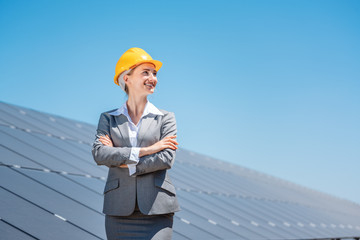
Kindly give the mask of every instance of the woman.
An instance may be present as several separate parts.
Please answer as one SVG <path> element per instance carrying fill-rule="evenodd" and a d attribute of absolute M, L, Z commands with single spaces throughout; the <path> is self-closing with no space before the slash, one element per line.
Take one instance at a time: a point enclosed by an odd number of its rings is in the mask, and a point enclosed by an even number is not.
<path fill-rule="evenodd" d="M 152 59 L 150 55 L 140 48 L 131 48 L 121 56 L 116 66 L 114 81 L 128 94 L 128 99 L 120 108 L 105 112 L 100 115 L 96 136 L 92 150 L 93 157 L 97 164 L 109 167 L 108 177 L 104 190 L 104 200 L 103 211 L 105 215 L 105 226 L 108 239 L 171 239 L 174 212 L 179 211 L 179 206 L 174 188 L 167 172 L 173 165 L 177 146 L 176 135 L 177 131 L 174 113 L 158 109 L 147 100 L 147 96 L 153 93 L 157 84 L 157 72 L 163 63 Z"/>

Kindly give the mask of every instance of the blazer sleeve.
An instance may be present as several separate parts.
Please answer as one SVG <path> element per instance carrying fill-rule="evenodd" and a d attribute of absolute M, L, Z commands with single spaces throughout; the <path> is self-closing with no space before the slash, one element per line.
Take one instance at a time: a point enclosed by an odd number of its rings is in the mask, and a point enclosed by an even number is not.
<path fill-rule="evenodd" d="M 132 164 L 137 162 L 130 159 L 131 147 L 112 147 L 103 145 L 99 140 L 99 137 L 107 135 L 110 136 L 109 131 L 110 133 L 110 116 L 106 113 L 102 113 L 100 117 L 98 125 L 97 132 L 95 136 L 95 140 L 92 147 L 92 154 L 95 161 L 98 165 L 104 165 L 110 167 L 120 166 L 122 164 Z"/>
<path fill-rule="evenodd" d="M 153 154 L 140 157 L 138 164 L 136 166 L 136 173 L 132 174 L 135 176 L 166 169 L 170 169 L 174 162 L 176 154 L 176 150 L 174 150 L 167 148 L 163 150 Z M 168 136 L 172 136 L 177 134 L 177 131 L 175 115 L 173 112 L 169 112 L 164 116 L 163 123 L 161 129 L 161 139 L 162 139 Z"/>

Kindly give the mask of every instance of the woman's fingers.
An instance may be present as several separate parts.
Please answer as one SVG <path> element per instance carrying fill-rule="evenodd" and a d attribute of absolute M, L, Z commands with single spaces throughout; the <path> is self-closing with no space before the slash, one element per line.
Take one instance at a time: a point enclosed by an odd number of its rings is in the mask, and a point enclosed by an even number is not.
<path fill-rule="evenodd" d="M 175 144 L 178 145 L 178 142 L 174 140 L 171 140 L 169 141 Z"/>
<path fill-rule="evenodd" d="M 106 142 L 103 142 L 101 141 L 102 144 L 106 146 L 111 146 L 111 144 Z"/>
<path fill-rule="evenodd" d="M 100 136 L 100 138 L 108 142 L 111 142 L 111 140 L 107 134 L 104 138 L 104 136 Z"/>
<path fill-rule="evenodd" d="M 176 135 L 174 136 L 169 136 L 164 138 L 165 140 L 170 141 L 176 144 L 178 144 L 176 140 L 174 140 L 172 139 L 178 137 Z"/>
<path fill-rule="evenodd" d="M 167 139 L 165 140 L 173 140 L 171 139 L 178 137 L 175 135 L 173 136 L 168 136 L 163 139 L 163 140 Z"/>
<path fill-rule="evenodd" d="M 178 149 L 179 148 L 175 145 L 179 145 L 177 141 L 173 139 L 177 137 L 176 135 L 173 136 L 169 136 L 164 138 L 163 140 L 165 147 L 166 148 L 170 148 L 174 150 Z"/>
<path fill-rule="evenodd" d="M 112 145 L 110 143 L 106 142 L 102 142 L 104 145 L 108 146 Z"/>
<path fill-rule="evenodd" d="M 173 150 L 176 150 L 178 148 L 173 146 L 169 146 L 167 147 Z"/>
<path fill-rule="evenodd" d="M 175 150 L 179 148 L 173 145 L 170 145 L 167 147 L 173 150 Z"/>
<path fill-rule="evenodd" d="M 109 143 L 111 141 L 106 139 L 101 138 L 100 141 Z"/>
<path fill-rule="evenodd" d="M 167 142 L 174 143 L 172 144 L 178 145 L 178 142 L 176 140 L 168 139 L 165 141 Z"/>
<path fill-rule="evenodd" d="M 168 143 L 164 145 L 168 148 L 170 148 L 174 150 L 179 148 L 174 144 L 172 143 Z"/>
<path fill-rule="evenodd" d="M 113 146 L 112 142 L 108 135 L 104 136 L 100 136 L 99 139 L 100 142 L 107 146 Z"/>
<path fill-rule="evenodd" d="M 111 140 L 109 136 L 108 138 L 107 134 L 106 136 L 100 136 L 101 139 L 102 137 L 102 139 L 110 141 Z"/>
<path fill-rule="evenodd" d="M 175 138 L 178 136 L 174 135 L 172 136 L 168 136 L 164 138 L 172 138 L 170 139 Z"/>
<path fill-rule="evenodd" d="M 100 139 L 99 140 L 103 143 L 109 143 L 110 141 L 106 139 L 100 137 Z"/>

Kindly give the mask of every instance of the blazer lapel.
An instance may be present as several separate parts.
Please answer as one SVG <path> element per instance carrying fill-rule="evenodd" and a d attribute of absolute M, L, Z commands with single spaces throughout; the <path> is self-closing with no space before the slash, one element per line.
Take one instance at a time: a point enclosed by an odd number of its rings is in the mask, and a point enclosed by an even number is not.
<path fill-rule="evenodd" d="M 129 146 L 130 147 L 131 145 L 129 137 L 128 126 L 129 123 L 127 117 L 125 115 L 121 114 L 118 116 L 114 116 L 117 124 L 117 127 L 119 131 L 120 135 L 126 143 L 125 146 Z"/>
<path fill-rule="evenodd" d="M 153 121 L 157 119 L 158 115 L 146 115 L 142 120 L 142 121 L 138 134 L 138 140 L 137 145 L 140 146 L 143 140 L 147 134 L 151 134 L 148 132 L 150 132 L 151 126 L 156 124 L 156 121 Z"/>

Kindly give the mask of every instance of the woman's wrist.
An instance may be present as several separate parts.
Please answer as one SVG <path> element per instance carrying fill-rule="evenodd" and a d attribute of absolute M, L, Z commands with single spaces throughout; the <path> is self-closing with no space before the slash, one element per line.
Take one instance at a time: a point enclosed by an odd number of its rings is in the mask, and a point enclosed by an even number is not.
<path fill-rule="evenodd" d="M 142 147 L 141 149 L 140 147 L 139 156 L 140 157 L 152 154 L 151 149 L 150 147 Z"/>

